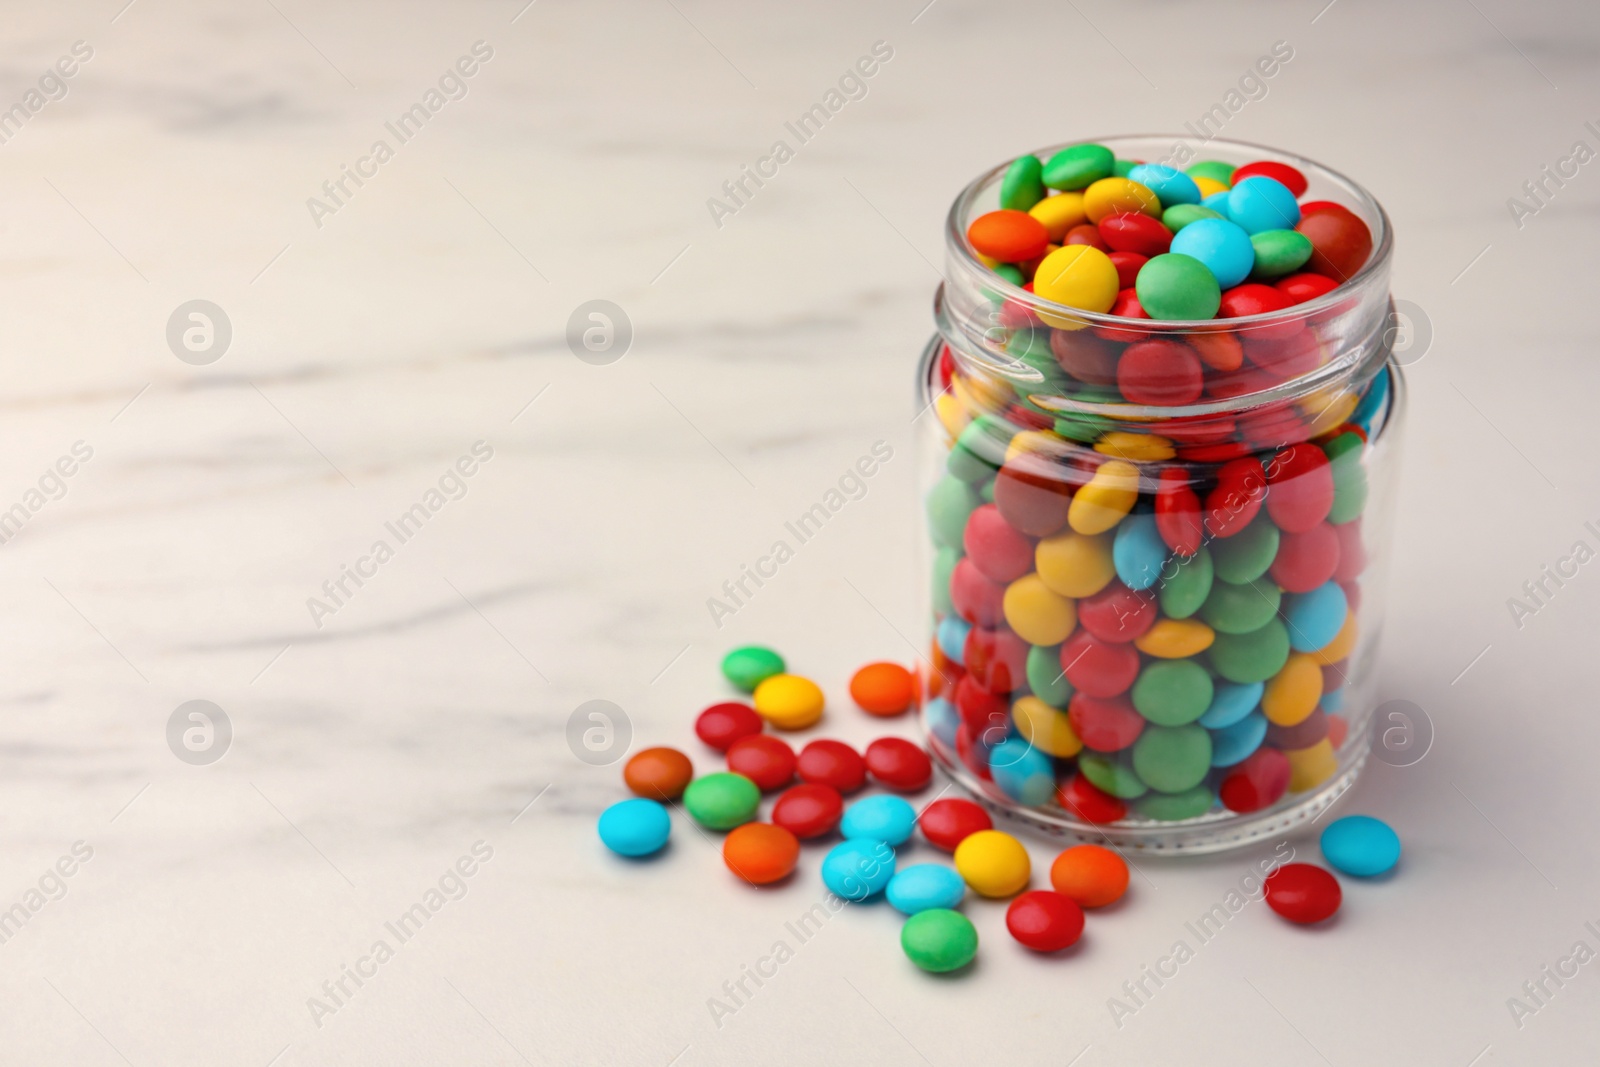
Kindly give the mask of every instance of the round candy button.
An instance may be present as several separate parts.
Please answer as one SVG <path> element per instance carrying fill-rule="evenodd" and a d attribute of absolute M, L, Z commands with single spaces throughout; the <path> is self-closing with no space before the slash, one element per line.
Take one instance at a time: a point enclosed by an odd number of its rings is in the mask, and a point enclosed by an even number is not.
<path fill-rule="evenodd" d="M 617 854 L 629 857 L 637 857 L 652 854 L 665 846 L 670 834 L 670 819 L 665 807 L 656 801 L 642 798 L 633 798 L 612 804 L 602 814 L 598 822 L 598 832 L 603 844 Z"/>
<path fill-rule="evenodd" d="M 864 786 L 867 768 L 862 756 L 850 746 L 840 741 L 823 739 L 810 742 L 800 752 L 797 763 L 798 776 L 805 782 L 832 786 L 844 795 L 856 792 Z"/>
<path fill-rule="evenodd" d="M 1290 863 L 1279 868 L 1266 878 L 1264 884 L 1266 901 L 1273 911 L 1292 922 L 1299 924 L 1313 924 L 1331 917 L 1340 907 L 1342 893 L 1336 878 L 1328 871 L 1310 864 Z"/>
<path fill-rule="evenodd" d="M 992 819 L 982 807 L 972 801 L 956 798 L 945 798 L 933 802 L 924 809 L 918 820 L 919 829 L 932 845 L 951 853 L 969 836 L 977 832 L 993 829 Z"/>
<path fill-rule="evenodd" d="M 1081 907 L 1068 897 L 1051 890 L 1036 890 L 1019 895 L 1007 908 L 1006 925 L 1013 938 L 1029 949 L 1040 952 L 1055 952 L 1074 944 L 1082 934 L 1084 917 Z"/>
<path fill-rule="evenodd" d="M 1395 831 L 1381 820 L 1363 815 L 1353 815 L 1338 819 L 1325 828 L 1320 838 L 1321 851 L 1330 864 L 1343 873 L 1360 877 L 1376 876 L 1393 869 L 1400 859 L 1401 843 Z"/>
<path fill-rule="evenodd" d="M 978 945 L 978 935 L 971 921 L 959 912 L 948 909 L 934 908 L 912 915 L 902 927 L 901 944 L 906 956 L 922 970 L 934 973 L 944 973 L 964 967 L 975 957 Z"/>
<path fill-rule="evenodd" d="M 843 811 L 842 799 L 838 791 L 827 785 L 800 784 L 785 790 L 774 802 L 771 817 L 774 824 L 785 827 L 802 839 L 815 838 L 828 833 L 838 825 Z"/>
<path fill-rule="evenodd" d="M 799 853 L 799 842 L 794 833 L 784 827 L 761 823 L 747 823 L 732 830 L 723 841 L 723 857 L 728 868 L 747 882 L 758 885 L 768 884 L 782 879 L 794 869 Z"/>

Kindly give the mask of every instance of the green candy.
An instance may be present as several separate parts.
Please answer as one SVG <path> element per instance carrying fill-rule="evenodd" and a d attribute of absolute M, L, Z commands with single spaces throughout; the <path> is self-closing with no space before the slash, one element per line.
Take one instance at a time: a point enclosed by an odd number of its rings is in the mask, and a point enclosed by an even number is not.
<path fill-rule="evenodd" d="M 1042 180 L 1042 167 L 1038 158 L 1030 153 L 1015 160 L 1008 168 L 1002 179 L 1000 190 L 1000 205 L 1002 209 L 1026 211 L 1045 198 L 1045 189 Z"/>
<path fill-rule="evenodd" d="M 1063 378 L 1060 365 L 1052 352 L 1049 341 L 1050 329 L 1043 328 L 1037 330 L 1021 329 L 1014 331 L 1006 346 L 1007 354 L 1049 377 Z"/>
<path fill-rule="evenodd" d="M 1132 761 L 1134 771 L 1150 788 L 1162 793 L 1180 794 L 1192 789 L 1203 781 L 1210 768 L 1212 746 L 1209 731 L 1195 723 L 1174 727 L 1152 726 L 1145 729 L 1133 746 Z"/>
<path fill-rule="evenodd" d="M 1366 504 L 1369 488 L 1366 469 L 1362 462 L 1365 443 L 1358 433 L 1348 432 L 1333 439 L 1323 448 L 1329 459 L 1334 486 L 1334 500 L 1327 519 L 1331 524 L 1338 525 L 1351 521 L 1360 516 Z"/>
<path fill-rule="evenodd" d="M 1021 270 L 1013 264 L 1001 263 L 992 268 L 994 274 L 1008 282 L 1019 287 L 1023 285 L 1026 280 Z M 996 289 L 985 286 L 982 290 L 983 296 L 991 303 L 995 305 L 1005 304 L 1007 297 Z"/>
<path fill-rule="evenodd" d="M 1216 805 L 1216 797 L 1208 786 L 1201 784 L 1183 792 L 1174 794 L 1150 793 L 1139 799 L 1135 805 L 1137 811 L 1149 818 L 1160 821 L 1179 821 L 1197 817 L 1211 810 Z"/>
<path fill-rule="evenodd" d="M 926 509 L 931 533 L 935 541 L 942 546 L 958 549 L 962 546 L 966 523 L 971 513 L 980 503 L 979 497 L 968 484 L 947 474 L 930 491 L 926 500 Z"/>
<path fill-rule="evenodd" d="M 1200 612 L 1201 618 L 1216 631 L 1223 634 L 1247 634 L 1258 630 L 1277 614 L 1281 599 L 1281 590 L 1274 582 L 1258 578 L 1252 582 L 1239 584 L 1217 581 Z"/>
<path fill-rule="evenodd" d="M 1112 172 L 1113 176 L 1127 178 L 1134 167 L 1139 165 L 1137 161 L 1131 160 L 1116 159 L 1113 164 Z"/>
<path fill-rule="evenodd" d="M 1202 219 L 1223 217 L 1219 212 L 1198 204 L 1176 204 L 1166 209 L 1162 215 L 1162 223 L 1175 234 L 1185 226 Z"/>
<path fill-rule="evenodd" d="M 1220 307 L 1221 291 L 1215 275 L 1199 259 L 1179 253 L 1165 253 L 1152 258 L 1141 267 L 1137 275 L 1135 287 L 1139 303 L 1150 318 L 1161 320 L 1210 320 Z"/>
<path fill-rule="evenodd" d="M 984 503 L 994 503 L 995 490 L 996 486 L 996 479 L 991 477 L 984 481 L 978 490 L 980 500 Z"/>
<path fill-rule="evenodd" d="M 1069 439 L 1083 443 L 1091 443 L 1099 440 L 1102 435 L 1115 426 L 1112 419 L 1089 413 L 1076 413 L 1071 415 L 1055 415 L 1054 432 Z"/>
<path fill-rule="evenodd" d="M 962 557 L 962 553 L 953 547 L 941 546 L 936 552 L 933 570 L 933 609 L 940 616 L 954 614 L 954 608 L 949 589 L 950 578 L 956 565 Z"/>
<path fill-rule="evenodd" d="M 1032 646 L 1025 660 L 1025 672 L 1029 686 L 1035 696 L 1046 703 L 1059 709 L 1067 707 L 1074 693 L 1074 688 L 1065 676 L 1060 659 L 1060 645 L 1052 646 Z"/>
<path fill-rule="evenodd" d="M 683 806 L 694 819 L 706 828 L 719 831 L 732 829 L 754 819 L 760 805 L 760 791 L 754 782 L 742 775 L 729 772 L 716 772 L 693 780 L 684 791 L 682 798 Z"/>
<path fill-rule="evenodd" d="M 1275 617 L 1260 629 L 1246 634 L 1217 634 L 1209 652 L 1210 661 L 1217 674 L 1228 681 L 1243 684 L 1263 682 L 1277 674 L 1287 661 L 1290 652 L 1289 635 L 1282 621 Z"/>
<path fill-rule="evenodd" d="M 1250 277 L 1258 279 L 1273 279 L 1296 271 L 1310 259 L 1313 249 L 1311 240 L 1295 230 L 1287 229 L 1259 231 L 1249 237 L 1256 256 Z"/>
<path fill-rule="evenodd" d="M 1170 727 L 1179 726 L 1195 721 L 1208 709 L 1214 694 L 1213 681 L 1208 671 L 1196 661 L 1179 659 L 1151 661 L 1141 671 L 1132 687 L 1131 698 L 1136 709 L 1149 721 L 1160 726 Z"/>
<path fill-rule="evenodd" d="M 763 646 L 744 646 L 731 651 L 722 659 L 721 670 L 728 681 L 745 692 L 752 692 L 763 681 L 786 670 L 785 660 L 776 652 Z"/>
<path fill-rule="evenodd" d="M 1238 584 L 1248 583 L 1266 574 L 1277 554 L 1280 540 L 1280 532 L 1263 509 L 1246 528 L 1233 536 L 1212 541 L 1213 557 L 1216 577 L 1222 581 Z"/>
<path fill-rule="evenodd" d="M 1135 773 L 1133 769 L 1113 756 L 1085 751 L 1078 758 L 1078 770 L 1095 786 L 1105 792 L 1123 799 L 1134 799 L 1144 794 L 1148 787 Z"/>
<path fill-rule="evenodd" d="M 1111 150 L 1096 144 L 1082 144 L 1065 148 L 1054 155 L 1043 165 L 1042 176 L 1045 186 L 1060 190 L 1080 190 L 1101 179 L 1111 176 L 1114 171 L 1115 157 Z"/>
<path fill-rule="evenodd" d="M 1213 559 L 1209 548 L 1203 545 L 1193 557 L 1172 556 L 1176 566 L 1175 572 L 1161 583 L 1158 594 L 1161 611 L 1170 618 L 1183 619 L 1190 617 L 1204 604 L 1212 588 L 1214 577 Z"/>
<path fill-rule="evenodd" d="M 1185 173 L 1194 178 L 1204 177 L 1231 186 L 1235 167 L 1225 162 L 1213 160 L 1203 160 L 1195 163 L 1186 169 Z"/>
<path fill-rule="evenodd" d="M 932 908 L 913 914 L 903 925 L 901 936 L 902 948 L 908 958 L 922 970 L 934 973 L 943 973 L 959 969 L 972 961 L 978 949 L 978 935 L 972 922 L 959 912 L 950 909 Z"/>
<path fill-rule="evenodd" d="M 1003 456 L 1004 445 L 997 439 L 997 431 L 988 416 L 981 416 L 972 421 L 958 436 L 947 457 L 946 465 L 949 473 L 965 482 L 974 483 L 995 473 L 1000 465 L 1000 460 L 986 458 L 998 451 Z M 1005 434 L 1003 440 L 1009 440 L 1010 434 Z"/>

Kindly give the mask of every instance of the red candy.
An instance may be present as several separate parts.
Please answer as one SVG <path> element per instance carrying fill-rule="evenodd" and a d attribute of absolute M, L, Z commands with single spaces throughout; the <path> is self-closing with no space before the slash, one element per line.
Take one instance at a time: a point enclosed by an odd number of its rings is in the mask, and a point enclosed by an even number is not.
<path fill-rule="evenodd" d="M 1026 947 L 1039 952 L 1053 952 L 1069 947 L 1080 938 L 1084 925 L 1084 915 L 1080 906 L 1068 897 L 1054 891 L 1041 889 L 1024 893 L 1013 900 L 1007 909 L 1006 925 L 1013 938 Z"/>
<path fill-rule="evenodd" d="M 1203 372 L 1198 354 L 1190 347 L 1180 342 L 1165 340 L 1149 340 L 1130 345 L 1124 352 L 1117 366 L 1117 383 L 1124 397 L 1131 403 L 1172 406 L 1192 403 L 1201 397 L 1203 385 Z"/>
<path fill-rule="evenodd" d="M 1012 210 L 998 210 L 980 216 L 970 224 L 967 235 L 969 241 L 978 252 L 1001 262 L 1018 263 L 1043 256 L 1050 241 L 1048 232 L 1043 223 L 1024 212 Z"/>
<path fill-rule="evenodd" d="M 1059 366 L 1071 376 L 1087 384 L 1106 385 L 1115 384 L 1117 375 L 1117 351 L 1111 344 L 1087 330 L 1054 330 L 1051 335 L 1050 346 Z"/>
<path fill-rule="evenodd" d="M 1064 246 L 1077 245 L 1087 245 L 1103 251 L 1110 251 L 1100 231 L 1096 226 L 1089 224 L 1080 224 L 1069 229 L 1066 233 L 1062 242 Z"/>
<path fill-rule="evenodd" d="M 969 675 L 964 675 L 956 685 L 954 703 L 963 722 L 975 733 L 981 733 L 998 722 L 1003 734 L 1009 713 L 1009 704 L 1005 695 L 994 693 L 983 686 Z"/>
<path fill-rule="evenodd" d="M 1321 449 L 1311 443 L 1299 443 L 1279 451 L 1267 466 L 1268 494 L 1265 505 L 1274 524 L 1286 533 L 1299 533 L 1309 530 L 1327 517 L 1333 505 L 1335 489 L 1331 465 Z"/>
<path fill-rule="evenodd" d="M 1333 201 L 1323 200 L 1307 201 L 1300 205 L 1301 214 L 1302 218 L 1326 211 L 1343 211 L 1348 213 L 1349 209 L 1344 205 Z"/>
<path fill-rule="evenodd" d="M 932 778 L 932 765 L 928 756 L 920 746 L 902 738 L 886 737 L 872 741 L 865 751 L 864 758 L 868 773 L 885 787 L 898 792 L 916 792 L 926 787 Z"/>
<path fill-rule="evenodd" d="M 1284 163 L 1268 161 L 1257 161 L 1238 167 L 1233 173 L 1230 184 L 1236 186 L 1246 178 L 1259 176 L 1271 178 L 1281 183 L 1297 198 L 1305 193 L 1309 183 L 1301 171 Z"/>
<path fill-rule="evenodd" d="M 964 649 L 964 660 L 969 679 L 997 694 L 1006 694 L 1022 686 L 1026 682 L 1025 667 L 1030 646 L 1013 632 L 1004 628 L 990 630 L 974 626 L 969 632 Z"/>
<path fill-rule="evenodd" d="M 1003 605 L 1004 587 L 986 578 L 970 558 L 962 558 L 953 569 L 950 584 L 951 601 L 958 615 L 968 622 L 981 627 L 992 627 L 1003 621 Z"/>
<path fill-rule="evenodd" d="M 1227 290 L 1222 294 L 1218 317 L 1232 318 L 1271 313 L 1282 310 L 1291 305 L 1286 295 L 1271 285 L 1256 283 L 1245 283 Z"/>
<path fill-rule="evenodd" d="M 719 751 L 726 751 L 736 742 L 743 738 L 762 733 L 764 720 L 749 705 L 736 702 L 726 702 L 709 706 L 697 717 L 694 728 L 697 735 L 705 744 Z"/>
<path fill-rule="evenodd" d="M 1348 723 L 1342 716 L 1330 715 L 1328 719 L 1329 724 L 1328 739 L 1335 750 L 1341 748 L 1348 734 Z"/>
<path fill-rule="evenodd" d="M 982 780 L 988 781 L 992 780 L 992 774 L 988 764 L 988 755 L 989 747 L 974 741 L 974 732 L 967 724 L 962 724 L 957 730 L 955 744 L 957 755 L 963 764 Z M 1004 736 L 1004 727 L 1002 723 L 1000 736 Z"/>
<path fill-rule="evenodd" d="M 1241 814 L 1261 810 L 1277 802 L 1287 790 L 1291 775 L 1291 767 L 1287 756 L 1281 751 L 1271 748 L 1259 748 L 1227 773 L 1218 790 L 1220 801 L 1230 810 Z"/>
<path fill-rule="evenodd" d="M 1292 337 L 1278 338 L 1265 336 L 1248 338 L 1244 346 L 1246 354 L 1252 363 L 1263 371 L 1267 378 L 1263 385 L 1270 385 L 1311 371 L 1321 363 L 1322 347 L 1314 331 L 1298 330 Z"/>
<path fill-rule="evenodd" d="M 1270 569 L 1271 578 L 1287 593 L 1307 593 L 1330 580 L 1337 568 L 1340 556 L 1339 539 L 1333 528 L 1324 521 L 1301 533 L 1283 532 L 1278 551 Z"/>
<path fill-rule="evenodd" d="M 1312 273 L 1296 273 L 1280 279 L 1273 286 L 1288 299 L 1291 304 L 1303 303 L 1321 296 L 1338 287 L 1338 281 L 1325 275 Z"/>
<path fill-rule="evenodd" d="M 793 786 L 779 795 L 774 804 L 771 815 L 772 822 L 789 830 L 798 838 L 807 839 L 822 836 L 836 827 L 842 815 L 843 805 L 841 794 L 830 786 L 809 783 Z"/>
<path fill-rule="evenodd" d="M 1197 554 L 1202 544 L 1203 532 L 1199 498 L 1189 485 L 1187 475 L 1180 467 L 1168 467 L 1160 474 L 1154 502 L 1154 512 L 1157 529 L 1166 545 L 1178 554 L 1188 557 Z"/>
<path fill-rule="evenodd" d="M 1118 821 L 1127 815 L 1127 807 L 1123 801 L 1099 789 L 1081 775 L 1075 775 L 1058 788 L 1057 802 L 1063 808 L 1089 823 L 1108 823 Z"/>
<path fill-rule="evenodd" d="M 1206 513 L 1205 524 L 1207 533 L 1214 538 L 1226 538 L 1241 532 L 1258 515 L 1266 487 L 1266 474 L 1259 460 L 1252 457 L 1243 457 L 1225 462 L 1218 472 L 1217 485 L 1207 496 L 1205 503 Z"/>
<path fill-rule="evenodd" d="M 1323 868 L 1303 863 L 1289 863 L 1277 869 L 1264 880 L 1265 900 L 1270 908 L 1289 921 L 1299 924 L 1313 924 L 1328 919 L 1339 909 L 1343 893 L 1336 878 Z"/>
<path fill-rule="evenodd" d="M 1108 314 L 1124 318 L 1149 319 L 1138 299 L 1136 290 L 1130 287 L 1120 290 Z M 1093 330 L 1094 334 L 1107 340 L 1124 343 L 1134 343 L 1148 339 L 1149 332 L 1144 330 L 1096 326 Z"/>
<path fill-rule="evenodd" d="M 823 739 L 810 742 L 799 753 L 796 769 L 802 781 L 811 784 L 827 785 L 846 795 L 856 792 L 865 785 L 867 768 L 862 756 L 850 746 L 840 741 Z"/>
<path fill-rule="evenodd" d="M 1112 697 L 1126 691 L 1133 683 L 1139 671 L 1140 659 L 1138 651 L 1131 643 L 1117 644 L 1103 642 L 1083 629 L 1079 629 L 1061 646 L 1061 660 L 1066 677 L 1076 690 L 1091 696 Z"/>
<path fill-rule="evenodd" d="M 996 505 L 984 504 L 974 510 L 969 517 L 964 531 L 963 544 L 968 557 L 982 574 L 996 583 L 1009 583 L 1033 570 L 1034 548 L 1032 541 L 1008 523 Z"/>
<path fill-rule="evenodd" d="M 972 801 L 954 798 L 944 798 L 929 804 L 918 817 L 918 825 L 928 842 L 945 851 L 952 852 L 970 834 L 994 828 L 992 819 L 984 809 Z"/>
<path fill-rule="evenodd" d="M 728 769 L 751 779 L 763 792 L 781 788 L 789 784 L 795 774 L 797 762 L 794 752 L 786 742 L 770 735 L 758 734 L 739 740 L 727 750 Z"/>
<path fill-rule="evenodd" d="M 1098 223 L 1098 231 L 1108 249 L 1119 252 L 1132 252 L 1149 258 L 1168 252 L 1173 238 L 1172 232 L 1156 218 L 1142 213 L 1116 213 L 1104 218 Z"/>
<path fill-rule="evenodd" d="M 1148 261 L 1148 257 L 1131 251 L 1114 251 L 1108 255 L 1118 272 L 1118 288 L 1122 291 L 1134 289 L 1139 269 Z M 1113 309 L 1112 314 L 1123 314 Z"/>
<path fill-rule="evenodd" d="M 1074 694 L 1069 703 L 1068 710 L 1069 722 L 1074 732 L 1087 748 L 1102 752 L 1122 751 L 1134 743 L 1142 732 L 1146 721 L 1124 694 L 1103 699 L 1080 692 Z"/>
<path fill-rule="evenodd" d="M 1066 484 L 1003 467 L 994 481 L 994 505 L 1010 526 L 1025 535 L 1043 537 L 1056 533 L 1066 525 L 1070 504 L 1070 494 Z"/>
<path fill-rule="evenodd" d="M 1361 536 L 1361 520 L 1357 518 L 1349 522 L 1337 525 L 1333 527 L 1339 546 L 1339 560 L 1332 577 L 1342 583 L 1355 581 L 1365 570 L 1367 559 Z"/>
<path fill-rule="evenodd" d="M 1200 332 L 1189 336 L 1188 343 L 1195 348 L 1203 362 L 1214 370 L 1229 372 L 1238 370 L 1243 364 L 1243 349 L 1237 337 L 1229 333 Z"/>
<path fill-rule="evenodd" d="M 1325 275 L 1342 282 L 1354 276 L 1365 263 L 1372 250 L 1371 231 L 1360 218 L 1348 210 L 1325 210 L 1303 218 L 1295 229 L 1311 241 L 1313 252 L 1306 266 L 1309 271 Z"/>
<path fill-rule="evenodd" d="M 1079 600 L 1077 606 L 1079 623 L 1084 630 L 1101 641 L 1113 644 L 1132 642 L 1149 630 L 1160 614 L 1156 598 L 1150 593 L 1131 590 L 1114 578 L 1106 587 L 1092 596 Z"/>

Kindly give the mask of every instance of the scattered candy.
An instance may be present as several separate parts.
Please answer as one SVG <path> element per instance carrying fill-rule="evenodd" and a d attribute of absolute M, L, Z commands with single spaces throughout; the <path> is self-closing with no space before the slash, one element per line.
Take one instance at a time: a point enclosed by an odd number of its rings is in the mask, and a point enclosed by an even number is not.
<path fill-rule="evenodd" d="M 731 745 L 742 738 L 763 732 L 763 720 L 750 706 L 736 702 L 726 702 L 713 705 L 705 709 L 697 719 L 694 727 L 697 735 L 705 744 L 719 751 L 727 751 Z"/>
<path fill-rule="evenodd" d="M 1385 873 L 1394 868 L 1400 859 L 1401 843 L 1395 831 L 1381 820 L 1365 815 L 1352 815 L 1335 820 L 1324 829 L 1320 838 L 1321 851 L 1330 864 L 1340 872 L 1357 877 L 1371 877 Z"/>
<path fill-rule="evenodd" d="M 1314 924 L 1330 918 L 1339 908 L 1342 897 L 1339 883 L 1331 873 L 1314 865 L 1302 863 L 1289 863 L 1273 871 L 1264 881 L 1265 899 L 1271 909 L 1289 921 L 1300 924 Z"/>
<path fill-rule="evenodd" d="M 915 680 L 911 672 L 898 664 L 881 662 L 867 665 L 856 672 L 850 683 L 850 695 L 860 708 L 873 715 L 890 716 L 901 714 L 911 706 L 915 697 Z"/>
<path fill-rule="evenodd" d="M 1120 899 L 1126 891 L 1129 880 L 1129 871 L 1126 862 L 1117 853 L 1098 845 L 1084 844 L 1066 849 L 1057 856 L 1050 869 L 1050 881 L 1055 891 L 1085 908 L 1103 907 Z"/>
<path fill-rule="evenodd" d="M 817 838 L 830 832 L 839 824 L 843 811 L 843 801 L 838 791 L 827 785 L 800 784 L 785 790 L 774 802 L 771 815 L 772 822 L 789 830 L 801 839 Z"/>
<path fill-rule="evenodd" d="M 760 790 L 753 781 L 737 773 L 717 772 L 693 780 L 683 792 L 682 803 L 689 814 L 701 825 L 713 830 L 729 830 L 754 819 L 760 803 Z"/>
<path fill-rule="evenodd" d="M 786 668 L 783 658 L 773 650 L 760 646 L 747 646 L 732 650 L 724 657 L 721 668 L 724 675 L 735 687 L 752 694 L 762 681 L 784 672 Z"/>
<path fill-rule="evenodd" d="M 652 747 L 641 751 L 630 757 L 624 767 L 624 780 L 629 789 L 641 797 L 661 801 L 673 800 L 680 797 L 693 776 L 692 762 L 684 753 L 669 747 Z"/>
<path fill-rule="evenodd" d="M 954 851 L 954 860 L 957 871 L 973 890 L 983 896 L 994 898 L 1011 897 L 1027 885 L 1031 871 L 1030 858 L 1024 846 L 1012 835 L 992 829 L 978 831 L 964 838 Z"/>
<path fill-rule="evenodd" d="M 821 877 L 827 888 L 840 898 L 851 901 L 864 900 L 884 890 L 895 871 L 896 858 L 893 849 L 885 842 L 862 838 L 844 840 L 828 852 L 821 865 Z"/>
<path fill-rule="evenodd" d="M 755 710 L 767 721 L 779 729 L 798 730 L 814 725 L 823 715 L 824 696 L 820 688 L 811 680 L 795 675 L 779 673 L 768 676 L 756 684 L 753 698 Z"/>
<path fill-rule="evenodd" d="M 802 781 L 830 786 L 846 795 L 858 791 L 865 785 L 867 768 L 862 756 L 847 744 L 834 740 L 816 740 L 808 743 L 800 752 L 796 769 Z"/>
<path fill-rule="evenodd" d="M 960 913 L 950 909 L 932 908 L 910 916 L 902 928 L 901 943 L 906 956 L 920 969 L 933 973 L 946 973 L 966 966 L 977 955 L 978 935 L 971 921 Z"/>
<path fill-rule="evenodd" d="M 598 823 L 598 832 L 603 844 L 617 854 L 629 857 L 639 857 L 655 853 L 665 846 L 670 834 L 670 819 L 665 807 L 657 801 L 643 798 L 633 798 L 614 803 L 601 814 Z"/>
<path fill-rule="evenodd" d="M 763 793 L 788 786 L 796 774 L 797 758 L 791 747 L 780 739 L 764 733 L 737 740 L 727 751 L 727 761 L 729 770 L 750 779 Z"/>
<path fill-rule="evenodd" d="M 898 870 L 890 880 L 885 890 L 886 900 L 897 910 L 908 916 L 936 908 L 953 909 L 959 905 L 966 893 L 966 884 L 957 872 L 949 867 L 933 864 L 918 864 Z"/>
<path fill-rule="evenodd" d="M 900 738 L 886 737 L 871 742 L 865 751 L 864 758 L 868 774 L 880 784 L 895 791 L 908 793 L 920 791 L 928 785 L 932 777 L 932 764 L 926 752 L 918 745 Z"/>
<path fill-rule="evenodd" d="M 1082 933 L 1085 920 L 1081 907 L 1066 895 L 1050 890 L 1035 890 L 1021 894 L 1012 901 L 1006 912 L 1006 925 L 1013 938 L 1026 947 L 1037 952 L 1055 952 L 1077 943 Z"/>
<path fill-rule="evenodd" d="M 914 808 L 899 796 L 880 794 L 867 797 L 855 802 L 846 809 L 840 824 L 840 832 L 847 839 L 861 838 L 883 842 L 891 846 L 901 845 L 910 838 L 918 819 Z"/>
<path fill-rule="evenodd" d="M 989 813 L 973 801 L 957 798 L 942 798 L 928 805 L 918 818 L 918 825 L 926 839 L 935 846 L 947 852 L 954 852 L 965 839 L 975 833 L 992 829 L 993 823 Z"/>
<path fill-rule="evenodd" d="M 735 827 L 723 841 L 724 863 L 738 876 L 751 884 L 764 885 L 780 880 L 793 871 L 799 856 L 800 845 L 796 835 L 782 826 L 754 822 Z"/>

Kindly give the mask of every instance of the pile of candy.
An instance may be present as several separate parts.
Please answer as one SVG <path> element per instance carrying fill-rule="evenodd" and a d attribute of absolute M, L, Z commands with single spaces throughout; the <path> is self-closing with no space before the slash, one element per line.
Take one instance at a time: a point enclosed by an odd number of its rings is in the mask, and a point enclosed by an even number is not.
<path fill-rule="evenodd" d="M 667 803 L 681 799 L 683 809 L 705 830 L 726 833 L 721 846 L 726 867 L 748 884 L 765 885 L 783 880 L 797 868 L 803 840 L 835 840 L 818 865 L 823 885 L 843 901 L 858 902 L 881 895 L 906 918 L 900 939 L 905 956 L 924 971 L 949 972 L 969 964 L 979 948 L 976 928 L 959 910 L 968 890 L 988 899 L 1010 899 L 1005 923 L 1014 940 L 1036 952 L 1055 953 L 1078 942 L 1085 925 L 1084 909 L 1102 908 L 1122 898 L 1129 884 L 1129 868 L 1119 853 L 1095 844 L 1074 845 L 1056 856 L 1048 871 L 1049 889 L 1028 890 L 1033 863 L 1022 841 L 995 828 L 987 811 L 968 799 L 938 798 L 918 812 L 899 794 L 923 791 L 932 780 L 932 765 L 922 748 L 897 736 L 875 739 L 862 755 L 838 740 L 812 740 L 798 754 L 763 728 L 796 729 L 816 723 L 822 712 L 820 690 L 808 680 L 787 674 L 781 657 L 762 647 L 730 652 L 722 667 L 728 680 L 753 695 L 753 705 L 728 701 L 707 707 L 695 722 L 695 732 L 708 747 L 725 755 L 729 770 L 694 776 L 691 759 L 676 748 L 654 747 L 637 752 L 625 763 L 624 780 L 636 797 L 613 804 L 599 816 L 598 835 L 610 850 L 627 857 L 649 856 L 665 847 L 672 829 Z M 1340 870 L 1363 877 L 1384 873 L 1399 861 L 1399 839 L 1380 821 L 1357 815 L 1334 823 L 1323 833 L 1323 854 Z M 1273 872 L 1264 885 L 1268 906 L 1293 922 L 1321 922 L 1339 909 L 1339 884 L 1326 870 L 1305 864 L 1288 864 Z M 854 701 L 870 715 L 899 716 L 915 702 L 915 678 L 898 664 L 876 663 L 858 670 L 849 687 Z M 951 855 L 951 863 L 898 863 L 917 830 L 929 845 Z M 845 804 L 844 797 L 860 792 L 870 780 L 888 789 Z M 779 791 L 765 822 L 757 821 L 763 794 Z"/>

